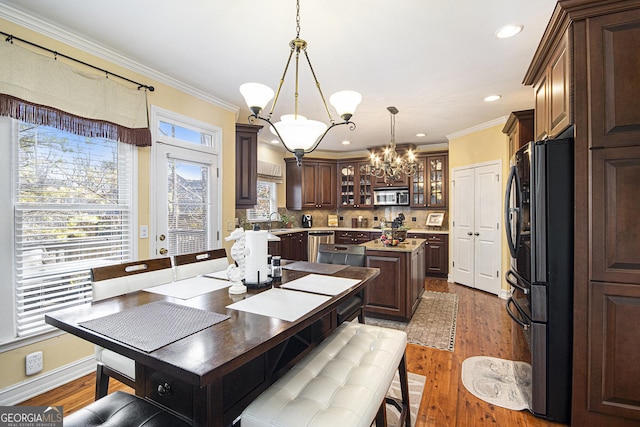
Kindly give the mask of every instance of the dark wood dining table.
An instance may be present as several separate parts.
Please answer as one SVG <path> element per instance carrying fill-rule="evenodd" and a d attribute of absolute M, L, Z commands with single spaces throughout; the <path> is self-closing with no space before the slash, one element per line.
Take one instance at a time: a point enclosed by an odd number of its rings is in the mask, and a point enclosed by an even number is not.
<path fill-rule="evenodd" d="M 194 426 L 230 426 L 249 403 L 334 330 L 337 326 L 336 310 L 341 302 L 363 290 L 380 273 L 377 268 L 349 266 L 339 271 L 332 272 L 331 276 L 356 279 L 360 282 L 328 300 L 296 320 L 291 321 L 225 308 L 239 300 L 310 274 L 309 269 L 283 269 L 282 280 L 262 289 L 249 289 L 246 295 L 230 295 L 227 288 L 210 292 L 188 299 L 180 299 L 146 291 L 139 291 L 90 304 L 54 312 L 45 316 L 46 322 L 62 330 L 134 360 L 136 365 L 136 395 L 150 399 L 192 422 Z M 164 301 L 231 316 L 230 318 L 151 352 L 146 352 L 83 327 L 81 323 L 157 301 Z"/>

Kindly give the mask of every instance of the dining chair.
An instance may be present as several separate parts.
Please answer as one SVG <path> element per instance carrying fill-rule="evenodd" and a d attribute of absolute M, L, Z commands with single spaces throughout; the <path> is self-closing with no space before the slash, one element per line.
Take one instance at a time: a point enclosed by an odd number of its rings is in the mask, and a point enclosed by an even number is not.
<path fill-rule="evenodd" d="M 229 264 L 229 260 L 226 253 L 226 251 L 223 247 L 222 249 L 217 249 L 187 254 L 174 256 L 175 280 L 180 280 L 204 274 L 226 270 Z"/>
<path fill-rule="evenodd" d="M 363 246 L 348 244 L 320 244 L 318 248 L 318 254 L 316 260 L 319 263 L 349 265 L 363 267 L 366 265 L 366 248 Z M 345 321 L 349 321 L 357 317 L 360 323 L 365 323 L 364 312 L 365 291 L 364 289 L 338 306 L 337 311 L 337 319 L 338 325 Z"/>
<path fill-rule="evenodd" d="M 166 258 L 152 259 L 91 268 L 91 275 L 93 302 L 95 302 L 154 286 L 173 282 L 173 272 L 171 258 Z M 114 378 L 130 387 L 135 388 L 135 364 L 133 360 L 100 346 L 96 346 L 95 353 L 97 362 L 95 399 L 97 400 L 107 395 L 110 377 Z"/>

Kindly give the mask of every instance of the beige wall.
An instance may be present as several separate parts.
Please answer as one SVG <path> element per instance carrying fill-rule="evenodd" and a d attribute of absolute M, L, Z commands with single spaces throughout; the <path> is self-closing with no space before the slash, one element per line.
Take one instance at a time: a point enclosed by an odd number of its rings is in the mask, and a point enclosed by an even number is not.
<path fill-rule="evenodd" d="M 47 47 L 123 76 L 155 87 L 155 92 L 148 92 L 148 103 L 222 128 L 223 133 L 222 152 L 222 230 L 227 221 L 233 221 L 235 214 L 235 151 L 235 113 L 146 77 L 80 51 L 0 18 L 0 25 L 3 31 Z M 0 353 L 0 390 L 57 369 L 74 361 L 93 354 L 93 345 L 71 336 L 61 336 Z M 138 148 L 138 224 L 150 224 L 150 195 L 152 190 L 150 180 L 151 148 Z M 38 349 L 44 352 L 44 369 L 42 373 L 35 376 L 26 377 L 24 373 L 25 355 Z M 138 244 L 138 257 L 143 258 L 151 257 L 149 247 L 149 239 L 139 239 Z M 0 148 L 0 155 L 6 154 L 6 148 Z"/>
<path fill-rule="evenodd" d="M 505 123 L 501 123 L 466 135 L 451 139 L 449 143 L 449 179 L 451 179 L 451 170 L 455 168 L 470 165 L 497 160 L 502 160 L 502 191 L 503 199 L 509 169 L 508 146 L 508 138 L 502 131 Z M 502 232 L 502 290 L 509 290 L 509 286 L 504 279 L 504 274 L 507 272 L 509 264 L 509 253 L 505 235 Z M 502 218 L 501 221 L 502 229 L 504 229 L 504 223 Z M 450 261 L 451 259 L 451 243 L 450 245 Z"/>

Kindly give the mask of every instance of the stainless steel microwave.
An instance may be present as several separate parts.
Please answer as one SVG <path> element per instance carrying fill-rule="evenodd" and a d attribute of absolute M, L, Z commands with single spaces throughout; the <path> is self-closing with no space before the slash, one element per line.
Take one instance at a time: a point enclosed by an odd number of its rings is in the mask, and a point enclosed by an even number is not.
<path fill-rule="evenodd" d="M 409 189 L 406 187 L 388 187 L 384 188 L 374 189 L 374 205 L 379 206 L 404 206 L 409 205 L 410 198 L 409 195 Z"/>

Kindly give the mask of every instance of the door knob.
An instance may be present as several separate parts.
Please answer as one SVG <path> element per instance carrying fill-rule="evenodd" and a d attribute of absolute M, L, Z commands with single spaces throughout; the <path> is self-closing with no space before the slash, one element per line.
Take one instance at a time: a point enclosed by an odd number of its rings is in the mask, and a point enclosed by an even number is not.
<path fill-rule="evenodd" d="M 477 232 L 474 233 L 475 236 L 479 236 L 479 233 Z"/>
<path fill-rule="evenodd" d="M 165 248 L 161 248 L 159 251 L 161 255 L 164 255 L 168 253 L 168 250 Z"/>
<path fill-rule="evenodd" d="M 162 234 L 157 238 L 161 241 L 164 241 L 166 237 L 164 236 L 166 235 Z"/>
<path fill-rule="evenodd" d="M 470 236 L 474 234 L 471 232 L 466 233 Z"/>

